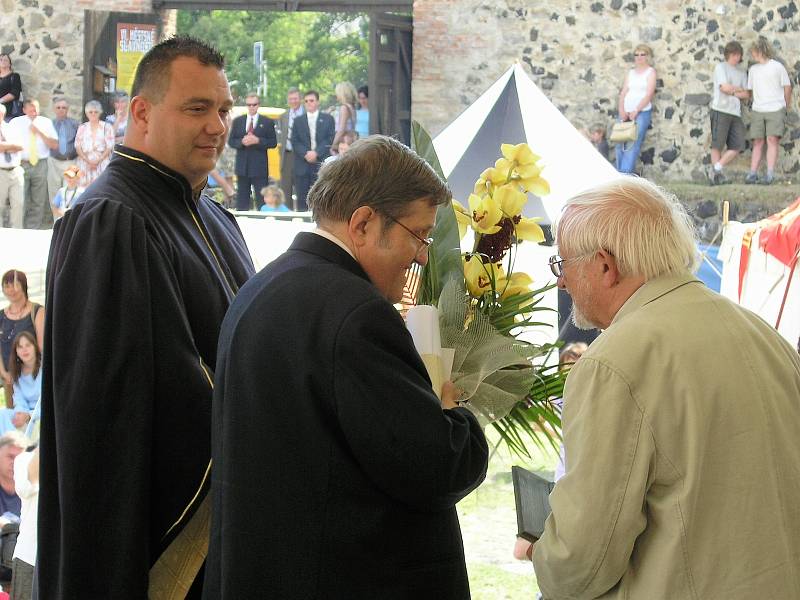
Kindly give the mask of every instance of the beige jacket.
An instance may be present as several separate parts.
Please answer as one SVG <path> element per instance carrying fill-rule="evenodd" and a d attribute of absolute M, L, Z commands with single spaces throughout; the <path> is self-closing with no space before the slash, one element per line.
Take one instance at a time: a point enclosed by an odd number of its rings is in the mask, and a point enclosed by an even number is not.
<path fill-rule="evenodd" d="M 608 329 L 597 339 L 572 370 L 566 386 L 563 416 L 567 471 L 551 495 L 552 512 L 541 540 L 534 545 L 533 563 L 543 595 L 549 599 L 627 598 L 638 600 L 790 600 L 800 598 L 800 359 L 795 351 L 764 321 L 710 290 L 689 274 L 662 277 L 644 284 L 622 307 Z"/>

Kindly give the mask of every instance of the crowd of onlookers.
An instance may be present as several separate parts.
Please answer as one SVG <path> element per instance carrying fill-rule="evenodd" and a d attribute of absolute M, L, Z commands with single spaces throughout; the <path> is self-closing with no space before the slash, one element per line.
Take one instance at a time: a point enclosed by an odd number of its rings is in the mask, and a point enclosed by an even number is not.
<path fill-rule="evenodd" d="M 13 544 L 13 570 L 9 573 L 9 565 L 0 562 L 0 583 L 11 578 L 12 597 L 21 600 L 30 599 L 36 552 L 36 519 L 38 496 L 38 438 L 42 377 L 41 373 L 44 320 L 44 308 L 28 298 L 28 284 L 26 274 L 17 270 L 11 270 L 2 275 L 2 292 L 9 304 L 0 311 L 0 374 L 5 407 L 0 410 L 0 557 L 9 554 L 4 545 Z"/>
<path fill-rule="evenodd" d="M 51 116 L 45 116 L 37 100 L 23 97 L 21 77 L 13 69 L 10 57 L 3 53 L 0 57 L 0 226 L 33 229 L 47 229 L 80 195 L 85 188 L 100 175 L 108 164 L 114 144 L 122 141 L 128 117 L 128 96 L 123 93 L 116 94 L 114 101 L 114 113 L 103 118 L 103 106 L 96 100 L 87 101 L 84 110 L 86 121 L 81 123 L 69 116 L 69 104 L 65 97 L 54 97 Z"/>
<path fill-rule="evenodd" d="M 746 148 L 746 139 L 751 140 L 752 148 L 749 172 L 745 178 L 745 184 L 770 184 L 774 182 L 780 139 L 784 135 L 787 110 L 791 108 L 792 85 L 784 64 L 777 59 L 774 46 L 761 36 L 750 46 L 749 51 L 752 61 L 747 71 L 740 66 L 745 53 L 741 43 L 730 41 L 724 48 L 724 60 L 716 65 L 713 75 L 713 91 L 710 106 L 711 141 L 710 163 L 707 170 L 709 183 L 715 185 L 729 182 L 723 169 Z M 634 66 L 627 72 L 619 95 L 618 112 L 619 122 L 636 122 L 636 138 L 630 141 L 617 143 L 615 150 L 615 162 L 617 170 L 622 173 L 633 173 L 652 119 L 653 100 L 656 93 L 657 74 L 653 65 L 653 50 L 648 46 L 640 43 L 633 50 Z M 605 125 L 598 124 L 583 132 L 607 159 L 609 152 Z M 749 132 L 742 118 L 742 107 L 750 103 Z M 765 172 L 759 177 L 759 169 L 763 157 L 766 164 Z"/>
<path fill-rule="evenodd" d="M 294 86 L 287 91 L 287 107 L 278 119 L 272 119 L 261 113 L 261 100 L 256 93 L 250 93 L 245 97 L 246 113 L 233 120 L 228 146 L 211 178 L 212 182 L 221 188 L 228 205 L 241 211 L 256 208 L 264 212 L 272 212 L 288 210 L 308 211 L 306 198 L 321 166 L 346 151 L 354 141 L 369 134 L 368 86 L 356 88 L 351 82 L 341 82 L 335 86 L 336 102 L 326 109 L 320 107 L 320 94 L 315 90 L 302 91 Z M 278 147 L 280 177 L 271 177 L 267 149 Z M 274 190 L 272 185 L 277 185 L 282 193 L 282 199 Z"/>

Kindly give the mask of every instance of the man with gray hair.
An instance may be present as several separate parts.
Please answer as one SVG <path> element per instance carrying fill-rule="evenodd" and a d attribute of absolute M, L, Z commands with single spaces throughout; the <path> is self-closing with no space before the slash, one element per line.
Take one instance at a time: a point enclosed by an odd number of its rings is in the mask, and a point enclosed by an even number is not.
<path fill-rule="evenodd" d="M 470 411 L 456 406 L 459 391 L 448 381 L 439 400 L 402 319 L 393 304 L 401 299 L 407 270 L 413 263 L 426 264 L 437 207 L 449 201 L 450 191 L 424 160 L 397 141 L 381 135 L 357 142 L 339 160 L 324 166 L 308 197 L 318 229 L 298 234 L 289 250 L 243 286 L 224 320 L 221 331 L 213 407 L 212 523 L 204 593 L 206 599 L 278 598 L 282 600 L 432 598 L 454 600 L 470 598 L 456 503 L 484 480 L 489 452 L 481 427 Z"/>
<path fill-rule="evenodd" d="M 6 107 L 0 102 L 0 227 L 23 228 L 23 205 L 24 174 L 21 164 L 22 143 L 5 119 L 6 113 Z"/>
<path fill-rule="evenodd" d="M 644 179 L 624 178 L 595 188 L 568 201 L 556 229 L 560 254 L 549 261 L 559 286 L 572 294 L 576 325 L 605 329 L 571 370 L 565 391 L 563 412 L 566 473 L 549 497 L 552 508 L 542 538 L 533 545 L 532 560 L 544 598 L 747 599 L 751 598 L 800 598 L 800 358 L 790 345 L 757 316 L 708 289 L 691 274 L 697 262 L 692 224 L 678 201 Z"/>
<path fill-rule="evenodd" d="M 68 169 L 75 166 L 75 161 L 77 157 L 77 152 L 75 146 L 75 139 L 80 123 L 69 116 L 69 104 L 64 97 L 56 97 L 53 103 L 55 117 L 52 122 L 57 135 L 58 143 L 57 147 L 51 151 L 49 161 L 48 184 L 49 197 L 52 202 L 59 188 L 64 185 L 63 173 Z"/>

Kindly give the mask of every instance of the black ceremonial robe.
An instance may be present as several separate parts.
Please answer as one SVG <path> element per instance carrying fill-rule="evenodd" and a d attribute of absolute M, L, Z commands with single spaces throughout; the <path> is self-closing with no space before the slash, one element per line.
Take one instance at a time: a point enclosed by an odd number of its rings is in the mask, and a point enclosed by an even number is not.
<path fill-rule="evenodd" d="M 289 250 L 243 286 L 222 325 L 214 402 L 212 498 L 213 513 L 204 594 L 207 600 L 279 599 L 286 600 L 464 600 L 470 596 L 462 542 L 455 504 L 484 480 L 488 457 L 487 443 L 475 417 L 465 408 L 442 411 L 421 359 L 398 312 L 378 291 L 355 260 L 336 244 L 313 233 L 299 233 Z"/>
<path fill-rule="evenodd" d="M 211 401 L 213 373 L 220 323 L 237 290 L 255 271 L 246 244 L 232 215 L 205 196 L 195 200 L 185 178 L 145 155 L 118 145 L 107 169 L 55 226 L 48 260 L 41 433 L 41 476 L 38 530 L 38 599 L 141 599 L 147 596 L 150 569 L 170 544 L 178 538 L 207 495 L 209 480 Z"/>

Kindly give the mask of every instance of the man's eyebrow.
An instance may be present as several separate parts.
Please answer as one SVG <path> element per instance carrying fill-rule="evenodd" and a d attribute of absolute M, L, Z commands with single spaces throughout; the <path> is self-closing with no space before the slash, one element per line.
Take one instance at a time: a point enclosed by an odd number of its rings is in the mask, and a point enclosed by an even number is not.
<path fill-rule="evenodd" d="M 205 97 L 193 97 L 184 101 L 182 105 L 198 104 L 211 105 L 215 102 L 211 98 Z"/>

